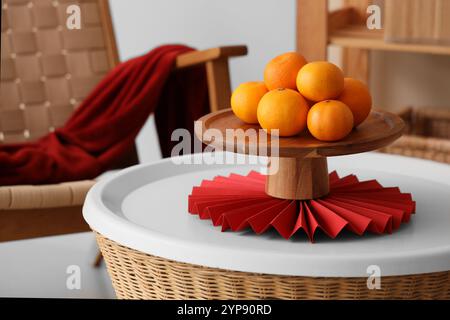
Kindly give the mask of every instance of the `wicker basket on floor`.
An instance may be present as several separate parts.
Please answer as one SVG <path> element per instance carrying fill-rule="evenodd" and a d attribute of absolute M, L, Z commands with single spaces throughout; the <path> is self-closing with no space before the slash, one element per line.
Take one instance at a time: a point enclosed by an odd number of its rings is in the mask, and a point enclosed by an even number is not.
<path fill-rule="evenodd" d="M 444 272 L 399 276 L 381 277 L 382 288 L 378 290 L 368 290 L 366 277 L 345 278 L 341 277 L 315 277 L 283 276 L 232 271 L 178 262 L 146 254 L 123 246 L 97 233 L 97 241 L 105 259 L 116 294 L 119 299 L 450 299 L 450 271 Z"/>
<path fill-rule="evenodd" d="M 399 114 L 407 124 L 407 131 L 405 135 L 387 147 L 380 150 L 382 152 L 426 159 L 450 164 L 450 108 L 407 108 L 400 112 Z"/>

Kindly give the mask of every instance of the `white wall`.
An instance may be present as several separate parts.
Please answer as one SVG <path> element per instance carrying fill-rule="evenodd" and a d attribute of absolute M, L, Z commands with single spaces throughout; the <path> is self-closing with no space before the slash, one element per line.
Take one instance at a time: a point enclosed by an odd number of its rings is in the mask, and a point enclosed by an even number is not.
<path fill-rule="evenodd" d="M 243 81 L 262 79 L 262 71 L 266 62 L 277 54 L 295 49 L 295 0 L 110 0 L 113 19 L 121 59 L 124 60 L 144 52 L 158 45 L 166 43 L 184 43 L 200 49 L 222 45 L 239 44 L 246 44 L 250 50 L 248 56 L 231 60 L 231 75 L 233 88 Z M 376 107 L 387 108 L 409 105 L 438 105 L 450 107 L 450 57 L 443 56 L 416 54 L 374 52 L 372 56 L 371 71 L 371 87 Z M 138 145 L 141 161 L 146 162 L 160 159 L 160 153 L 152 117 L 138 137 Z M 329 51 L 329 60 L 335 63 L 340 63 L 339 49 L 332 47 Z M 340 6 L 341 0 L 330 0 L 330 9 Z"/>

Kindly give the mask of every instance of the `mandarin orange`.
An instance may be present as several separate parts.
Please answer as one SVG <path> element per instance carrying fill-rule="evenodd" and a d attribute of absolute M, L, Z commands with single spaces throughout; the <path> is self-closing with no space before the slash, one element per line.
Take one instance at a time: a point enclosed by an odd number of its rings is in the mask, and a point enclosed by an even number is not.
<path fill-rule="evenodd" d="M 354 126 L 356 127 L 366 119 L 370 112 L 372 105 L 372 100 L 371 95 L 367 86 L 361 81 L 356 79 L 350 78 L 344 78 L 344 88 L 342 93 L 337 99 L 345 104 L 349 107 L 353 114 L 354 118 Z"/>
<path fill-rule="evenodd" d="M 279 88 L 283 88 L 296 89 L 296 79 L 298 72 L 307 62 L 305 58 L 301 55 L 295 52 L 287 52 L 276 57 L 269 61 L 266 66 L 264 72 L 264 81 L 268 89 L 271 90 Z"/>
<path fill-rule="evenodd" d="M 322 61 L 318 61 L 309 63 L 302 67 L 298 73 L 296 80 L 296 84 L 299 91 L 306 99 L 316 102 L 337 98 L 342 93 L 344 86 L 344 76 L 340 68 L 330 62 Z"/>
<path fill-rule="evenodd" d="M 353 115 L 349 107 L 340 101 L 334 100 L 327 100 L 316 103 L 309 111 L 307 119 L 307 126 L 311 134 L 317 139 L 323 141 L 336 141 L 345 138 L 351 131 L 353 127 Z"/>
<path fill-rule="evenodd" d="M 231 97 L 231 104 L 232 110 L 237 117 L 243 121 L 247 123 L 252 124 L 258 123 L 257 114 L 258 103 L 261 99 L 268 91 L 264 83 L 264 82 L 255 82 L 246 82 L 239 85 L 234 91 Z"/>
<path fill-rule="evenodd" d="M 280 88 L 272 90 L 263 96 L 259 103 L 257 113 L 258 120 L 262 128 L 268 132 L 274 134 L 270 131 L 278 128 L 279 132 L 278 135 L 283 137 L 296 135 L 303 131 L 306 126 L 306 121 L 309 108 L 306 101 L 298 92 L 291 89 Z"/>

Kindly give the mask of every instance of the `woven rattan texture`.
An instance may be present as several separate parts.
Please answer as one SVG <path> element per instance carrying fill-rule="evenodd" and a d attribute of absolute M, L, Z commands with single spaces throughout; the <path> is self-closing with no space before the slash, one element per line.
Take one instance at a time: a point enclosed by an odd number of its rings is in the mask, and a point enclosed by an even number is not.
<path fill-rule="evenodd" d="M 177 262 L 146 254 L 123 246 L 101 235 L 96 233 L 98 243 L 105 260 L 117 297 L 121 299 L 450 299 L 450 272 L 445 272 L 400 276 L 382 277 L 380 290 L 367 290 L 366 278 L 310 277 L 282 276 L 231 271 Z"/>
<path fill-rule="evenodd" d="M 2 8 L 1 56 L 1 94 L 0 117 L 0 143 L 16 142 L 36 139 L 62 125 L 76 107 L 112 66 L 108 53 L 109 47 L 98 0 L 75 0 L 4 0 Z M 65 23 L 70 14 L 66 13 L 67 5 L 77 4 L 81 10 L 81 29 L 68 30 Z"/>
<path fill-rule="evenodd" d="M 450 164 L 450 109 L 446 108 L 420 108 L 414 109 L 410 107 L 399 113 L 407 125 L 407 130 L 406 135 L 387 147 L 379 151 L 395 154 L 432 160 L 444 163 Z"/>
<path fill-rule="evenodd" d="M 77 181 L 58 184 L 46 185 L 39 186 L 27 185 L 7 187 L 0 187 L 0 210 L 34 209 L 64 207 L 79 206 L 83 204 L 88 191 L 96 181 L 88 180 L 83 181 Z"/>

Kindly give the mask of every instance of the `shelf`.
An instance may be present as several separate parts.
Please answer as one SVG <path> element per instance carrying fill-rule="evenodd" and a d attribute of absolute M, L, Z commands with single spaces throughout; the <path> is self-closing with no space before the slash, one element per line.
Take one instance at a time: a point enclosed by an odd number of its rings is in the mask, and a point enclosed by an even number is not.
<path fill-rule="evenodd" d="M 450 55 L 450 45 L 413 44 L 407 43 L 392 43 L 384 41 L 384 34 L 383 30 L 369 30 L 363 25 L 350 25 L 332 31 L 329 35 L 329 44 L 345 47 L 386 51 L 410 52 L 434 54 L 445 55 Z"/>

